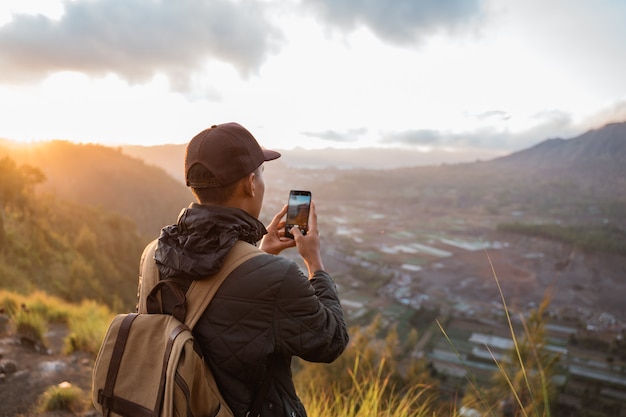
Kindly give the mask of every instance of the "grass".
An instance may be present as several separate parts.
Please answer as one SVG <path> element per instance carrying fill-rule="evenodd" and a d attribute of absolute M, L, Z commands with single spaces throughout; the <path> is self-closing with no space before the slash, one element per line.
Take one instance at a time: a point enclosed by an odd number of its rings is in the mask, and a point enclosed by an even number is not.
<path fill-rule="evenodd" d="M 392 361 L 397 358 L 386 356 L 373 356 L 368 344 L 361 344 L 363 339 L 371 339 L 372 335 L 365 330 L 352 334 L 351 344 L 343 355 L 343 370 L 334 375 L 350 374 L 349 384 L 337 382 L 340 377 L 322 373 L 320 368 L 306 374 L 307 383 L 298 382 L 298 390 L 311 417 L 413 417 L 439 416 L 450 417 L 486 416 L 497 417 L 504 415 L 507 407 L 511 417 L 551 417 L 550 407 L 553 396 L 550 376 L 557 357 L 542 349 L 546 343 L 543 327 L 543 315 L 549 303 L 549 293 L 537 310 L 528 317 L 520 317 L 523 332 L 513 325 L 513 318 L 501 287 L 500 282 L 488 253 L 487 258 L 500 295 L 513 348 L 506 358 L 501 359 L 487 347 L 496 369 L 489 379 L 479 378 L 471 370 L 444 328 L 445 324 L 433 317 L 434 321 L 464 368 L 466 381 L 458 394 L 452 393 L 447 396 L 435 386 L 437 380 L 432 375 L 422 374 L 422 383 L 396 384 L 398 375 L 406 365 L 401 363 L 385 366 L 385 359 Z M 355 345 L 359 351 L 353 359 Z M 378 361 L 378 369 L 370 369 Z M 352 368 L 346 370 L 351 360 Z M 378 352 L 385 351 L 379 347 Z"/>
<path fill-rule="evenodd" d="M 487 255 L 500 294 L 514 347 L 511 357 L 512 362 L 500 361 L 492 354 L 493 360 L 498 369 L 492 384 L 480 385 L 466 366 L 467 389 L 464 398 L 449 397 L 442 400 L 434 378 L 424 373 L 420 383 L 398 384 L 398 375 L 405 366 L 395 361 L 393 349 L 381 349 L 381 345 L 366 352 L 365 347 L 371 341 L 375 344 L 375 332 L 361 335 L 361 346 L 337 363 L 340 381 L 320 372 L 322 365 L 316 363 L 314 371 L 307 374 L 308 381 L 298 383 L 298 390 L 310 417 L 425 417 L 429 416 L 464 417 L 471 415 L 501 416 L 500 403 L 503 398 L 510 398 L 516 416 L 550 417 L 550 403 L 549 364 L 542 350 L 540 313 L 538 325 L 536 321 L 523 321 L 524 337 L 519 337 L 515 332 L 507 304 L 491 261 Z M 65 353 L 84 351 L 96 355 L 113 314 L 108 308 L 93 301 L 86 301 L 79 304 L 69 304 L 39 292 L 25 296 L 0 290 L 0 307 L 22 331 L 28 331 L 45 341 L 46 324 L 50 322 L 66 322 L 71 330 L 65 341 Z M 42 412 L 57 410 L 76 412 L 85 409 L 89 396 L 78 388 L 66 383 L 51 387 L 41 396 L 38 406 Z M 437 321 L 440 330 L 463 364 L 463 359 L 446 333 L 444 325 Z M 372 355 L 372 351 L 378 351 L 378 357 Z M 352 341 L 358 344 L 357 336 Z"/>
<path fill-rule="evenodd" d="M 480 386 L 465 363 L 462 356 L 457 350 L 442 325 L 438 322 L 439 327 L 444 336 L 467 371 L 466 375 L 468 383 L 473 392 L 464 399 L 463 408 L 469 410 L 480 410 L 478 414 L 495 417 L 501 415 L 502 400 L 507 400 L 514 416 L 550 417 L 551 386 L 546 375 L 551 367 L 556 362 L 556 357 L 549 357 L 541 351 L 543 344 L 543 323 L 541 319 L 542 314 L 548 303 L 549 297 L 545 298 L 535 315 L 528 320 L 521 317 L 525 336 L 519 338 L 516 334 L 507 304 L 498 278 L 488 253 L 487 257 L 503 304 L 506 320 L 514 347 L 511 357 L 511 364 L 498 360 L 490 348 L 486 346 L 499 372 L 494 376 L 494 386 L 486 388 Z"/>
<path fill-rule="evenodd" d="M 45 346 L 46 340 L 45 336 L 49 323 L 66 323 L 69 328 L 69 333 L 65 340 L 64 353 L 69 354 L 75 351 L 84 351 L 96 355 L 108 326 L 114 314 L 105 306 L 92 301 L 85 301 L 80 304 L 71 304 L 57 298 L 41 292 L 26 295 L 0 290 L 0 309 L 4 309 L 13 324 L 14 332 L 26 336 L 35 342 Z"/>
<path fill-rule="evenodd" d="M 79 413 L 85 410 L 88 405 L 87 397 L 83 390 L 67 382 L 62 382 L 61 384 L 49 387 L 39 398 L 38 407 L 39 412 L 65 411 L 72 413 Z"/>
<path fill-rule="evenodd" d="M 46 342 L 47 322 L 42 314 L 20 309 L 14 314 L 12 319 L 15 333 L 37 345 L 46 347 Z"/>
<path fill-rule="evenodd" d="M 70 333 L 65 340 L 65 347 L 64 352 L 68 354 L 75 351 L 82 351 L 97 355 L 103 338 L 113 315 L 106 306 L 100 305 L 93 301 L 85 301 L 75 308 L 73 318 L 69 323 Z"/>
<path fill-rule="evenodd" d="M 391 375 L 384 375 L 384 361 L 380 364 L 376 371 L 362 370 L 368 366 L 363 366 L 357 356 L 352 369 L 348 371 L 352 381 L 350 388 L 343 392 L 337 385 L 331 382 L 331 390 L 321 390 L 318 384 L 311 384 L 303 389 L 302 397 L 307 406 L 307 412 L 310 417 L 421 417 L 430 416 L 435 401 L 430 395 L 426 386 L 420 385 L 413 386 L 406 392 L 396 391 L 391 382 Z"/>

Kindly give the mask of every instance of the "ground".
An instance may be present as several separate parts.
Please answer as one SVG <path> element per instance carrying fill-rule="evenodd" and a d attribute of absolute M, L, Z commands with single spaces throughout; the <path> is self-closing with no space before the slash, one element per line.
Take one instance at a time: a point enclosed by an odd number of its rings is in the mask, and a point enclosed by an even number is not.
<path fill-rule="evenodd" d="M 12 360 L 17 364 L 17 370 L 13 373 L 4 376 L 0 381 L 0 417 L 27 416 L 57 417 L 73 415 L 69 413 L 58 412 L 38 413 L 37 408 L 38 398 L 50 387 L 66 381 L 82 389 L 85 394 L 85 400 L 89 402 L 90 394 L 92 361 L 91 354 L 79 353 L 68 355 L 63 354 L 63 340 L 67 333 L 67 327 L 60 324 L 51 324 L 46 335 L 47 341 L 45 348 L 38 347 L 19 338 L 14 335 L 0 335 L 0 361 Z M 88 415 L 94 411 L 92 406 L 88 405 L 87 409 L 79 414 Z"/>
<path fill-rule="evenodd" d="M 428 293 L 442 292 L 444 300 L 460 299 L 468 302 L 479 303 L 501 302 L 496 277 L 509 306 L 520 307 L 539 304 L 548 291 L 550 295 L 552 309 L 562 311 L 566 309 L 578 312 L 578 317 L 582 322 L 602 313 L 609 313 L 621 322 L 626 322 L 626 309 L 623 302 L 623 295 L 626 290 L 626 282 L 623 274 L 626 269 L 626 257 L 584 253 L 561 243 L 533 238 L 507 236 L 510 246 L 499 250 L 475 251 L 453 250 L 454 256 L 440 261 L 441 268 L 427 268 L 419 274 L 422 280 L 423 290 Z"/>

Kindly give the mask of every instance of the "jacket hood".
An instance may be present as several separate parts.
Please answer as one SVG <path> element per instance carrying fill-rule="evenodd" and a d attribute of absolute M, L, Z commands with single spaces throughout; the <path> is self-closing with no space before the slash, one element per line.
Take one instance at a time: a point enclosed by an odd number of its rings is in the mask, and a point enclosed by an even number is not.
<path fill-rule="evenodd" d="M 205 278 L 219 271 L 226 256 L 238 239 L 255 245 L 267 231 L 261 222 L 243 210 L 231 207 L 211 206 L 192 203 L 189 207 L 182 210 L 179 216 L 177 224 L 164 227 L 161 232 L 155 253 L 155 260 L 162 279 L 176 279 L 195 280 Z"/>

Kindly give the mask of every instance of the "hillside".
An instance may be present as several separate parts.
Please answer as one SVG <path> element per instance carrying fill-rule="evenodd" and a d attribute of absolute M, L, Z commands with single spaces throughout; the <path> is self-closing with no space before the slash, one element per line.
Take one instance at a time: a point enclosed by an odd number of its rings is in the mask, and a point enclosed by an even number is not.
<path fill-rule="evenodd" d="M 95 299 L 121 311 L 128 311 L 134 307 L 136 300 L 137 276 L 139 258 L 146 243 L 157 236 L 164 225 L 174 222 L 181 209 L 193 199 L 187 188 L 158 168 L 126 155 L 119 150 L 95 145 L 80 145 L 59 141 L 28 145 L 20 145 L 8 142 L 0 143 L 0 170 L 3 182 L 0 188 L 0 287 L 24 293 L 39 290 L 69 300 Z M 37 183 L 24 186 L 18 185 L 21 174 L 32 170 L 43 174 L 41 178 L 34 174 Z"/>
<path fill-rule="evenodd" d="M 371 171 L 349 171 L 334 180 L 332 186 L 323 188 L 329 199 L 345 199 L 347 195 L 352 198 L 377 200 L 400 207 L 410 205 L 432 211 L 438 207 L 493 215 L 516 211 L 525 213 L 561 215 L 576 221 L 609 218 L 622 226 L 626 226 L 626 130 L 626 123 L 608 125 L 601 129 L 591 131 L 572 139 L 549 139 L 531 148 L 489 161 L 432 167 L 414 167 L 387 171 L 383 173 Z"/>
<path fill-rule="evenodd" d="M 75 144 L 63 141 L 52 141 L 26 145 L 21 145 L 8 143 L 0 144 L 0 157 L 7 153 L 19 164 L 26 164 L 39 168 L 45 175 L 46 181 L 38 187 L 38 191 L 55 195 L 59 198 L 111 210 L 128 217 L 136 224 L 140 232 L 149 237 L 157 236 L 162 226 L 174 222 L 181 208 L 189 204 L 192 197 L 187 188 L 160 168 L 124 154 L 121 150 L 92 144 Z"/>
<path fill-rule="evenodd" d="M 376 322 L 375 317 L 398 333 L 400 340 L 411 340 L 411 332 L 420 336 L 407 355 L 428 360 L 431 377 L 453 365 L 436 354 L 457 358 L 433 324 L 436 318 L 446 324 L 459 346 L 473 352 L 470 336 L 480 328 L 483 334 L 506 336 L 508 329 L 501 326 L 500 288 L 510 310 L 523 315 L 551 292 L 550 317 L 571 328 L 582 343 L 596 343 L 595 335 L 583 330 L 591 328 L 611 340 L 626 327 L 626 307 L 622 301 L 626 285 L 626 194 L 622 163 L 624 159 L 624 124 L 615 124 L 572 139 L 553 139 L 509 156 L 483 162 L 379 170 L 326 168 L 305 170 L 286 163 L 288 155 L 265 166 L 266 196 L 261 218 L 265 223 L 285 203 L 289 189 L 311 189 L 317 204 L 324 262 L 338 286 L 349 326 L 364 328 Z M 146 162 L 105 147 L 55 142 L 37 145 L 48 150 L 8 152 L 44 170 L 48 180 L 36 186 L 32 201 L 19 210 L 8 205 L 3 216 L 4 240 L 0 240 L 0 287 L 27 293 L 39 288 L 68 300 L 97 299 L 120 311 L 132 308 L 136 289 L 137 262 L 148 234 L 139 235 L 135 221 L 155 236 L 140 211 L 134 214 L 136 220 L 120 213 L 122 202 L 143 207 L 179 190 L 184 201 L 158 206 L 163 219 L 158 227 L 170 222 L 191 197 L 180 180 L 169 177 L 161 168 L 169 161 L 171 167 L 182 165 L 181 145 L 175 145 L 160 163 L 146 153 Z M 558 335 L 558 348 L 566 348 L 586 363 L 601 364 L 608 378 L 622 378 L 626 359 L 609 351 L 610 343 L 584 351 L 572 343 L 573 337 Z M 580 389 L 592 390 L 599 408 L 613 400 L 602 397 L 603 380 L 581 381 L 566 373 L 571 384 L 562 392 L 575 397 Z M 463 383 L 447 374 L 437 382 L 445 389 L 455 390 Z M 53 197 L 40 191 L 44 188 L 65 197 Z M 295 250 L 287 250 L 284 256 L 297 258 Z M 99 199 L 98 193 L 120 198 Z M 610 357 L 615 366 L 605 369 Z"/>
<path fill-rule="evenodd" d="M 126 217 L 103 209 L 57 199 L 51 196 L 29 196 L 28 201 L 21 203 L 19 208 L 6 205 L 4 201 L 0 201 L 0 278 L 0 288 L 27 294 L 39 290 L 66 300 L 78 302 L 85 299 L 90 299 L 105 303 L 119 311 L 129 311 L 135 306 L 139 258 L 147 240 L 141 237 L 134 223 Z"/>
<path fill-rule="evenodd" d="M 142 160 L 151 165 L 159 167 L 168 173 L 172 177 L 184 185 L 184 159 L 186 144 L 171 144 L 169 145 L 143 146 L 137 145 L 125 145 L 120 148 L 124 153 L 132 157 Z"/>
<path fill-rule="evenodd" d="M 616 175 L 626 175 L 626 165 L 621 162 L 626 161 L 626 123 L 613 123 L 598 129 L 589 131 L 577 137 L 570 139 L 548 139 L 528 149 L 493 160 L 494 164 L 501 166 L 507 166 L 511 169 L 526 171 L 557 172 L 561 171 L 573 175 L 581 175 L 580 169 L 592 171 L 613 170 Z"/>
<path fill-rule="evenodd" d="M 611 196 L 626 196 L 626 127 L 626 123 L 613 123 L 599 129 L 592 130 L 572 139 L 548 139 L 531 148 L 492 161 L 488 164 L 496 169 L 504 171 L 510 174 L 517 173 L 523 173 L 534 181 L 538 180 L 542 182 L 548 180 L 577 182 L 581 188 L 599 198 L 605 198 Z"/>
<path fill-rule="evenodd" d="M 394 184 L 393 189 L 398 189 L 398 177 L 401 183 L 437 184 L 447 187 L 464 187 L 469 183 L 472 187 L 479 182 L 485 188 L 507 186 L 511 181 L 515 183 L 554 182 L 576 182 L 587 191 L 598 193 L 602 198 L 611 196 L 619 192 L 626 195 L 626 137 L 626 122 L 610 124 L 570 139 L 547 139 L 532 147 L 508 155 L 491 158 L 487 154 L 477 155 L 475 163 L 455 163 L 451 158 L 450 163 L 436 166 L 428 163 L 428 153 L 411 152 L 406 150 L 375 149 L 335 150 L 330 149 L 307 151 L 302 149 L 282 150 L 283 156 L 278 164 L 270 164 L 278 174 L 276 178 L 287 178 L 292 171 L 316 172 L 342 170 L 346 177 L 362 176 L 376 178 L 376 183 L 388 182 Z M 180 182 L 184 182 L 182 165 L 185 144 L 154 146 L 123 146 L 122 151 L 164 169 Z"/>
<path fill-rule="evenodd" d="M 390 170 L 401 168 L 420 166 L 433 166 L 433 160 L 441 161 L 437 164 L 454 164 L 469 160 L 473 161 L 493 159 L 503 153 L 489 151 L 459 152 L 438 151 L 424 152 L 408 149 L 394 148 L 334 149 L 336 148 L 312 149 L 294 148 L 296 149 L 279 150 L 282 155 L 281 162 L 290 169 L 320 170 L 324 169 L 359 170 Z M 149 146 L 127 145 L 121 147 L 122 152 L 160 167 L 181 182 L 184 182 L 183 161 L 186 144 Z"/>

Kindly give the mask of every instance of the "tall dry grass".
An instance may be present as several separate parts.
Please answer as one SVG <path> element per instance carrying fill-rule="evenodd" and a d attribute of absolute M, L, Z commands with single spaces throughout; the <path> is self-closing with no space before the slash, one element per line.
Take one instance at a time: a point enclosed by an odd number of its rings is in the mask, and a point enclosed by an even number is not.
<path fill-rule="evenodd" d="M 551 382 L 552 370 L 559 358 L 545 349 L 545 337 L 543 317 L 549 303 L 549 293 L 540 305 L 529 317 L 519 316 L 523 332 L 516 331 L 512 315 L 491 260 L 487 254 L 494 280 L 500 295 L 513 348 L 506 360 L 498 360 L 493 351 L 491 357 L 498 370 L 488 383 L 480 383 L 450 338 L 441 322 L 437 321 L 439 328 L 465 369 L 466 384 L 465 391 L 456 398 L 442 397 L 438 391 L 436 380 L 425 372 L 417 373 L 422 382 L 413 380 L 407 385 L 398 384 L 398 374 L 403 366 L 391 355 L 399 350 L 388 343 L 389 336 L 386 341 L 373 340 L 374 335 L 381 330 L 375 326 L 358 331 L 345 354 L 352 365 L 344 359 L 342 364 L 344 376 L 349 374 L 350 380 L 347 385 L 340 372 L 321 369 L 319 364 L 304 368 L 309 382 L 297 381 L 299 391 L 310 417 L 419 417 L 434 416 L 457 417 L 509 416 L 514 417 L 550 417 L 554 392 Z M 357 349 L 356 354 L 350 350 Z M 316 375 L 325 380 L 321 381 Z"/>
<path fill-rule="evenodd" d="M 395 356 L 406 348 L 398 345 L 397 334 L 390 332 L 385 340 L 376 340 L 375 334 L 381 330 L 378 322 L 353 337 L 353 351 L 339 361 L 339 365 L 332 370 L 328 368 L 320 373 L 320 364 L 301 370 L 303 378 L 296 375 L 298 390 L 310 417 L 415 417 L 438 416 L 461 417 L 488 416 L 500 417 L 506 412 L 515 417 L 549 417 L 553 392 L 550 382 L 551 370 L 557 358 L 546 354 L 542 315 L 549 302 L 548 296 L 534 315 L 527 319 L 522 318 L 523 335 L 517 334 L 497 275 L 489 258 L 494 279 L 499 291 L 514 349 L 508 362 L 500 361 L 492 354 L 493 360 L 498 370 L 490 384 L 481 386 L 465 363 L 467 386 L 463 399 L 444 400 L 438 395 L 437 382 L 418 364 L 401 364 Z M 115 316 L 108 308 L 93 301 L 86 301 L 79 304 L 69 304 L 40 292 L 27 296 L 0 290 L 0 307 L 15 321 L 31 325 L 45 342 L 45 325 L 49 322 L 66 322 L 71 330 L 65 341 L 65 353 L 78 350 L 89 352 L 95 356 L 111 319 Z M 408 368 L 415 367 L 417 377 L 410 380 L 404 380 L 397 375 L 403 366 L 405 376 Z M 68 392 L 52 388 L 49 397 L 63 399 Z M 443 326 L 438 322 L 439 328 L 452 347 L 456 351 Z M 457 351 L 457 356 L 463 364 L 463 356 Z M 503 402 L 509 409 L 503 411 Z"/>
<path fill-rule="evenodd" d="M 50 323 L 64 323 L 68 326 L 69 330 L 64 342 L 64 352 L 68 354 L 77 351 L 84 351 L 96 355 L 109 323 L 114 315 L 106 306 L 92 301 L 84 301 L 79 304 L 72 304 L 41 292 L 36 292 L 26 295 L 0 290 L 0 307 L 9 317 L 15 333 L 27 336 L 45 346 L 46 342 L 46 333 Z"/>

